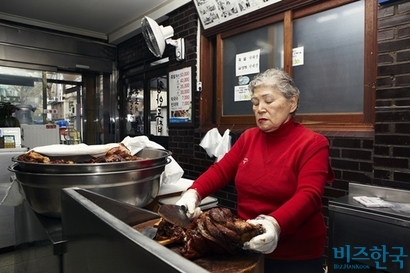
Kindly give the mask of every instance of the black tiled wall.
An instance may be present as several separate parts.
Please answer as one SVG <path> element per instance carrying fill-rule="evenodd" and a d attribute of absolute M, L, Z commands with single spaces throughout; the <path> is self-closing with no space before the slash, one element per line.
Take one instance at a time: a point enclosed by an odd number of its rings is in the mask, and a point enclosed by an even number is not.
<path fill-rule="evenodd" d="M 410 190 L 410 173 L 409 169 L 410 165 L 410 2 L 406 1 L 399 1 L 393 5 L 383 6 L 379 9 L 378 20 L 378 61 L 376 95 L 375 122 L 374 152 L 373 173 L 374 177 L 373 184 L 378 185 L 406 189 Z"/>

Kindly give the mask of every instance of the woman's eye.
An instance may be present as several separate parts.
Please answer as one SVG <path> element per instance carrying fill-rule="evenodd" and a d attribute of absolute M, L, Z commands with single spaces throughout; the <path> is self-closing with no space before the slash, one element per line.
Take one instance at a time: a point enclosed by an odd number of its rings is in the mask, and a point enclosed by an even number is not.
<path fill-rule="evenodd" d="M 254 106 L 258 106 L 259 105 L 259 101 L 255 99 L 252 99 L 251 101 Z"/>

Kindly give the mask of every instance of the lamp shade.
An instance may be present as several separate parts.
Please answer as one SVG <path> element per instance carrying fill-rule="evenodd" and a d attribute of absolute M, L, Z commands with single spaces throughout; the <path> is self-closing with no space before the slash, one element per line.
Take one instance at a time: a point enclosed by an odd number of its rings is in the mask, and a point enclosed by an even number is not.
<path fill-rule="evenodd" d="M 165 41 L 170 38 L 174 35 L 174 31 L 172 27 L 168 26 L 164 27 L 160 25 L 154 20 L 146 16 L 141 20 L 142 33 L 149 49 L 156 57 L 162 57 L 166 45 Z"/>

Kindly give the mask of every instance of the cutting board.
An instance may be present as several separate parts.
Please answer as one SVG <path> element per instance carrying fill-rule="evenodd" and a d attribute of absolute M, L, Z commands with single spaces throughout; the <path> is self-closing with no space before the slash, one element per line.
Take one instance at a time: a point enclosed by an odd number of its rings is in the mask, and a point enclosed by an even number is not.
<path fill-rule="evenodd" d="M 213 273 L 264 273 L 264 258 L 263 254 L 259 254 L 247 252 L 245 251 L 235 255 L 212 255 L 212 254 L 199 258 L 191 260 L 196 264 Z M 153 227 L 160 219 L 155 219 L 133 226 L 134 229 L 141 231 L 145 228 L 149 227 Z M 182 244 L 172 244 L 165 246 L 179 255 Z"/>

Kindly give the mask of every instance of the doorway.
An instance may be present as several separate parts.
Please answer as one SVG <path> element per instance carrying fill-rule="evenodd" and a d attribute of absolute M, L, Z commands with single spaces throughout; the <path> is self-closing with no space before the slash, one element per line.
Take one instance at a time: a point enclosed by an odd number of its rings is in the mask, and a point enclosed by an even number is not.
<path fill-rule="evenodd" d="M 161 145 L 168 150 L 168 84 L 166 67 L 139 74 L 125 80 L 124 110 L 123 114 L 125 123 L 123 136 L 129 136 L 133 137 L 143 135 L 148 136 L 149 139 Z"/>
<path fill-rule="evenodd" d="M 95 72 L 47 71 L 0 66 L 0 103 L 9 103 L 25 110 L 19 125 L 25 128 L 26 136 L 32 131 L 36 133 L 31 138 L 37 138 L 42 143 L 38 146 L 58 143 L 72 145 L 83 143 L 90 145 L 104 143 L 101 139 L 101 129 L 102 117 L 105 112 L 107 126 L 105 143 L 112 140 L 115 133 L 115 122 L 109 127 L 113 114 L 109 113 L 112 102 L 109 98 L 111 90 L 110 83 L 110 74 L 104 74 Z M 52 130 L 41 130 L 41 126 L 50 129 L 50 125 L 58 125 L 59 135 L 57 140 L 53 139 L 50 143 L 44 143 Z M 19 118 L 19 112 L 12 114 Z M 29 141 L 30 145 L 35 145 L 36 142 Z M 103 104 L 103 97 L 107 98 Z"/>

